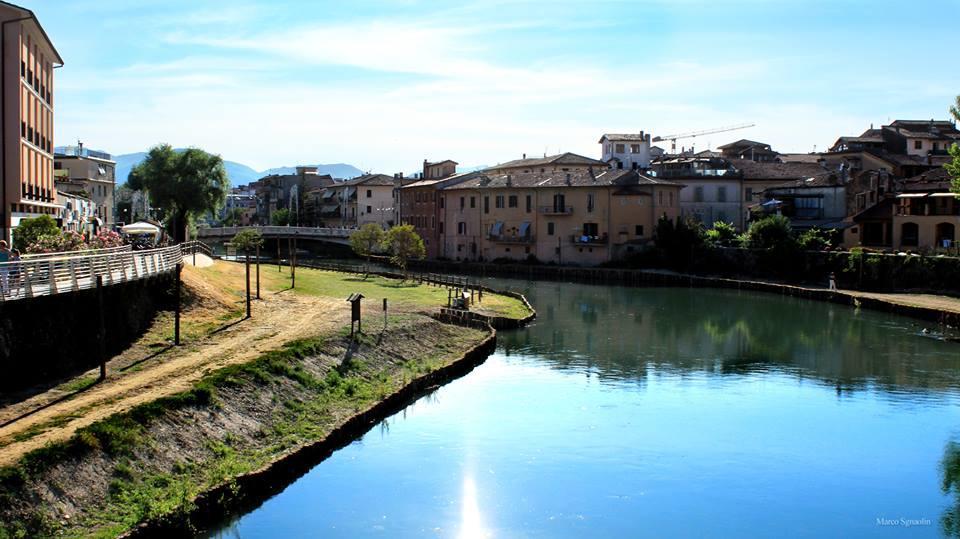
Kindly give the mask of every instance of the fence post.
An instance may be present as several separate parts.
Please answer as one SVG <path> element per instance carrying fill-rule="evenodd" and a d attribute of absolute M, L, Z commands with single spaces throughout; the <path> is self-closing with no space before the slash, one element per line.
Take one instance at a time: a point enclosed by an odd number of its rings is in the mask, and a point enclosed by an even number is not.
<path fill-rule="evenodd" d="M 106 377 L 106 359 L 105 336 L 105 327 L 103 297 L 103 287 L 102 276 L 97 275 L 96 281 L 98 308 L 98 318 L 99 326 L 98 331 L 100 370 L 99 380 L 103 381 Z"/>
<path fill-rule="evenodd" d="M 49 286 L 51 295 L 57 293 L 57 287 L 55 269 L 55 262 L 51 260 L 48 264 L 49 280 L 50 281 Z"/>
<path fill-rule="evenodd" d="M 260 300 L 260 247 L 258 244 L 256 247 L 256 299 Z"/>
<path fill-rule="evenodd" d="M 250 274 L 249 249 L 245 249 L 245 278 L 246 300 L 246 318 L 250 319 L 251 315 L 251 297 Z"/>
<path fill-rule="evenodd" d="M 175 315 L 174 338 L 174 346 L 180 346 L 180 332 L 181 310 L 181 285 L 182 287 L 181 274 L 183 264 L 179 263 L 176 267 L 176 282 L 175 291 L 176 295 L 175 302 Z"/>

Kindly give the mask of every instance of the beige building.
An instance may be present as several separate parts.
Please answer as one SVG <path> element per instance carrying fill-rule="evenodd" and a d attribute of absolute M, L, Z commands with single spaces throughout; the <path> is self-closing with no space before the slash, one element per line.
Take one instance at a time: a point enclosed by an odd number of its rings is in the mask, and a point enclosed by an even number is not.
<path fill-rule="evenodd" d="M 99 219 L 101 224 L 112 224 L 116 221 L 113 214 L 115 206 L 115 172 L 116 164 L 108 153 L 90 150 L 81 145 L 55 149 L 54 166 L 57 189 L 74 194 L 79 194 L 93 201 L 96 207 L 95 217 Z"/>
<path fill-rule="evenodd" d="M 522 159 L 505 162 L 488 168 L 485 172 L 498 173 L 550 173 L 587 171 L 592 169 L 601 170 L 608 168 L 608 164 L 602 161 L 572 153 L 565 153 L 539 158 L 527 158 L 525 153 Z"/>
<path fill-rule="evenodd" d="M 438 257 L 459 260 L 523 260 L 534 257 L 541 262 L 584 265 L 595 265 L 622 257 L 651 240 L 657 220 L 663 215 L 673 220 L 679 214 L 679 184 L 646 176 L 632 170 L 612 170 L 604 167 L 598 170 L 516 173 L 481 173 L 469 179 L 443 188 L 441 194 L 443 240 Z"/>
<path fill-rule="evenodd" d="M 29 10 L 4 2 L 0 6 L 0 18 L 2 22 L 2 44 L 0 52 L 3 56 L 1 121 L 3 126 L 0 156 L 4 174 L 1 206 L 3 237 L 9 239 L 21 219 L 46 214 L 55 217 L 63 208 L 57 204 L 53 168 L 53 67 L 63 66 L 63 61 L 34 14 Z"/>
<path fill-rule="evenodd" d="M 368 174 L 347 182 L 357 189 L 355 201 L 358 227 L 370 223 L 376 223 L 386 230 L 398 223 L 397 215 L 399 211 L 396 199 L 396 188 L 400 183 L 400 178 L 382 174 Z"/>

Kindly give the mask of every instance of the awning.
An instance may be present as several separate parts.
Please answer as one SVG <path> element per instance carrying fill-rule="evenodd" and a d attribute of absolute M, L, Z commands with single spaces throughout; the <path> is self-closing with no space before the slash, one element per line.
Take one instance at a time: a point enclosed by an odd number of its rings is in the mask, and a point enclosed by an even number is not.
<path fill-rule="evenodd" d="M 135 222 L 121 228 L 121 232 L 125 234 L 143 234 L 160 235 L 160 228 L 147 222 Z"/>
<path fill-rule="evenodd" d="M 925 197 L 929 194 L 925 193 L 902 193 L 897 195 L 896 194 L 896 198 L 918 198 Z"/>
<path fill-rule="evenodd" d="M 935 193 L 931 193 L 927 196 L 934 197 L 949 197 L 954 198 L 958 196 L 954 193 L 950 192 L 937 192 Z"/>
<path fill-rule="evenodd" d="M 335 191 L 333 190 L 328 189 L 323 191 L 322 198 L 325 199 L 331 198 L 335 193 Z"/>
<path fill-rule="evenodd" d="M 322 206 L 321 207 L 321 212 L 324 213 L 338 213 L 340 205 L 324 205 Z"/>
<path fill-rule="evenodd" d="M 527 237 L 529 234 L 530 227 L 531 223 L 529 222 L 523 222 L 520 228 L 519 233 L 521 237 Z"/>
<path fill-rule="evenodd" d="M 783 202 L 779 200 L 775 199 L 772 199 L 762 203 L 761 206 L 768 207 L 777 205 L 781 205 Z"/>
<path fill-rule="evenodd" d="M 498 236 L 502 234 L 503 224 L 505 224 L 501 221 L 498 221 L 494 223 L 494 224 L 491 228 L 491 235 L 496 236 Z"/>

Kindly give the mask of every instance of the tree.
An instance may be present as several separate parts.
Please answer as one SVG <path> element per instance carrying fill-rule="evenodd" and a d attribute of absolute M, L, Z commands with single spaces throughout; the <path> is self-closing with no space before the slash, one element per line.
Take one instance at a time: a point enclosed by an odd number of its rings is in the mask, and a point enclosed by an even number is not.
<path fill-rule="evenodd" d="M 793 231 L 788 218 L 781 215 L 770 215 L 750 224 L 746 234 L 748 247 L 758 249 L 767 249 L 792 246 L 795 241 Z"/>
<path fill-rule="evenodd" d="M 233 208 L 226 213 L 222 221 L 223 226 L 231 227 L 234 226 L 238 226 L 241 224 L 243 216 L 243 210 L 240 208 Z"/>
<path fill-rule="evenodd" d="M 48 215 L 42 215 L 37 217 L 22 219 L 17 227 L 13 230 L 13 247 L 23 252 L 27 252 L 29 247 L 45 236 L 56 237 L 60 237 L 61 231 L 54 219 Z"/>
<path fill-rule="evenodd" d="M 945 163 L 944 167 L 947 171 L 951 179 L 952 191 L 960 196 L 960 145 L 955 143 L 949 147 L 948 151 L 950 156 L 952 157 L 952 161 Z"/>
<path fill-rule="evenodd" d="M 128 186 L 133 190 L 147 190 L 153 204 L 163 209 L 169 217 L 169 225 L 175 241 L 180 242 L 184 241 L 188 221 L 191 217 L 208 212 L 216 211 L 224 201 L 229 187 L 229 182 L 221 157 L 196 148 L 176 151 L 167 143 L 152 147 L 145 160 L 134 168 L 128 178 Z"/>
<path fill-rule="evenodd" d="M 368 262 L 371 254 L 378 251 L 383 244 L 386 235 L 380 226 L 374 223 L 367 223 L 349 237 L 352 250 L 358 255 L 366 258 Z"/>
<path fill-rule="evenodd" d="M 951 114 L 957 122 L 960 122 L 960 94 L 956 98 L 956 104 L 949 108 Z"/>
<path fill-rule="evenodd" d="M 408 261 L 412 259 L 423 259 L 426 253 L 424 243 L 422 239 L 415 231 L 412 225 L 403 225 L 395 226 L 387 232 L 384 244 L 391 257 L 391 261 L 402 269 L 406 278 Z"/>
<path fill-rule="evenodd" d="M 286 226 L 290 224 L 291 220 L 291 216 L 290 209 L 279 209 L 273 212 L 270 217 L 272 225 L 279 226 Z"/>
<path fill-rule="evenodd" d="M 246 317 L 251 318 L 251 302 L 250 279 L 250 252 L 259 248 L 263 243 L 263 238 L 261 233 L 255 229 L 247 228 L 238 232 L 230 242 L 237 249 L 243 249 L 245 256 L 246 290 Z M 259 258 L 257 262 L 259 265 Z"/>
<path fill-rule="evenodd" d="M 706 231 L 704 235 L 704 241 L 712 246 L 728 247 L 735 244 L 737 240 L 737 233 L 736 229 L 732 223 L 728 223 L 721 221 L 714 222 L 713 228 Z"/>

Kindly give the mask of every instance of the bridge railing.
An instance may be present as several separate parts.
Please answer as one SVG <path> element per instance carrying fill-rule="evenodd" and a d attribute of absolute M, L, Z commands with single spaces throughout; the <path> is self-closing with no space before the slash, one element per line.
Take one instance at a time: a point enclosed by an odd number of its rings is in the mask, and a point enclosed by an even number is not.
<path fill-rule="evenodd" d="M 56 258 L 89 254 L 110 254 L 120 252 L 127 252 L 132 250 L 131 244 L 101 249 L 92 249 L 73 251 L 42 253 L 29 253 L 21 255 L 21 260 L 34 260 Z"/>
<path fill-rule="evenodd" d="M 283 236 L 321 237 L 348 238 L 357 229 L 353 228 L 307 227 L 299 227 L 277 226 L 268 226 L 232 227 L 207 227 L 198 229 L 198 236 L 205 237 L 232 237 L 242 230 L 247 229 L 252 229 L 259 230 L 262 235 L 270 237 Z"/>
<path fill-rule="evenodd" d="M 147 278 L 173 271 L 182 260 L 182 251 L 180 245 L 155 249 L 135 251 L 129 249 L 65 254 L 43 258 L 30 258 L 0 264 L 0 298 L 4 301 L 16 300 L 40 296 L 72 292 L 96 287 L 97 276 L 101 278 L 104 286 Z"/>

